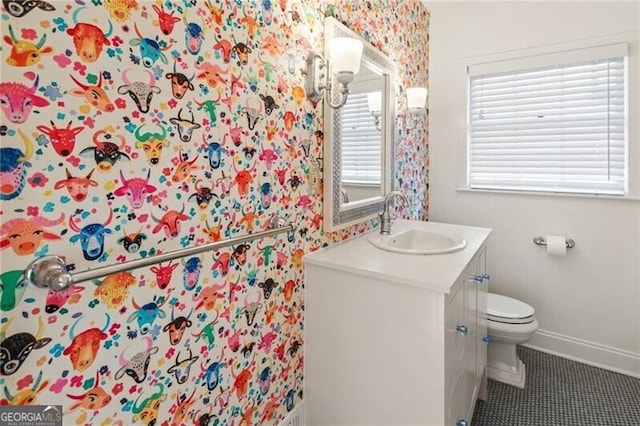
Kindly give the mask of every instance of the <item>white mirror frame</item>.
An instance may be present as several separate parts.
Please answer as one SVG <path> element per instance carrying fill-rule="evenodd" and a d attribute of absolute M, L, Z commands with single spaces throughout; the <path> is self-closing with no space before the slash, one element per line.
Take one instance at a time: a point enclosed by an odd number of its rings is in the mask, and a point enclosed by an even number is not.
<path fill-rule="evenodd" d="M 378 196 L 351 202 L 343 205 L 341 190 L 341 109 L 331 109 L 326 94 L 324 101 L 324 168 L 323 173 L 324 181 L 323 185 L 324 199 L 324 227 L 326 231 L 335 231 L 370 219 L 382 212 L 384 205 L 384 195 L 391 191 L 392 187 L 393 175 L 392 167 L 395 142 L 395 102 L 396 66 L 392 60 L 373 46 L 359 35 L 345 26 L 336 19 L 329 17 L 324 20 L 324 58 L 329 57 L 328 47 L 330 40 L 334 37 L 353 37 L 363 41 L 364 47 L 361 60 L 362 64 L 379 73 L 384 77 L 384 87 L 381 118 L 382 124 L 381 130 L 382 152 L 381 188 L 383 193 Z M 333 85 L 333 94 L 335 100 L 338 96 L 337 85 Z"/>

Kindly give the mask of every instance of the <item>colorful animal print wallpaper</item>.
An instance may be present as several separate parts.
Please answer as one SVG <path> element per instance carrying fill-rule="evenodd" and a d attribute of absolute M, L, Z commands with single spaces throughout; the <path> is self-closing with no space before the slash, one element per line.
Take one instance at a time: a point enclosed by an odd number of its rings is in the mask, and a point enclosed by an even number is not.
<path fill-rule="evenodd" d="M 427 85 L 428 15 L 420 1 L 212 0 L 3 0 L 1 5 L 0 96 L 0 252 L 1 260 L 0 383 L 2 404 L 62 404 L 65 425 L 276 425 L 303 399 L 304 319 L 303 255 L 377 226 L 375 220 L 332 235 L 323 231 L 322 200 L 322 107 L 306 99 L 302 70 L 308 51 L 322 52 L 324 16 L 332 14 L 390 56 L 398 63 L 399 88 Z M 32 259 L 45 255 L 62 255 L 73 273 L 264 230 L 276 214 L 299 225 L 295 231 L 140 269 L 108 275 L 55 293 L 25 285 L 21 272 Z M 426 123 L 408 133 L 398 120 L 396 148 L 396 185 L 413 200 L 404 216 L 426 219 L 428 156 Z"/>

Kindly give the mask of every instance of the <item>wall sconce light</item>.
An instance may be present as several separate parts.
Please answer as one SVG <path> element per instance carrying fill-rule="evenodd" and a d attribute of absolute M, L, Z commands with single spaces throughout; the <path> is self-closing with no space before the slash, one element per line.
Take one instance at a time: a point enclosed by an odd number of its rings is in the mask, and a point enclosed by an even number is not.
<path fill-rule="evenodd" d="M 363 47 L 363 43 L 359 40 L 347 37 L 337 37 L 330 40 L 329 45 L 329 59 L 325 63 L 320 55 L 313 53 L 308 54 L 307 62 L 305 88 L 307 96 L 311 101 L 316 102 L 321 101 L 326 90 L 328 105 L 334 109 L 340 108 L 346 103 L 349 92 L 348 86 L 354 79 L 359 70 Z M 332 96 L 332 85 L 334 77 L 339 85 L 340 98 L 337 103 L 333 103 Z"/>
<path fill-rule="evenodd" d="M 416 128 L 418 120 L 420 116 L 425 116 L 427 111 L 426 107 L 426 103 L 428 91 L 427 88 L 421 87 L 406 88 L 407 107 L 406 111 L 402 114 L 404 117 L 404 125 L 407 130 L 412 130 Z"/>
<path fill-rule="evenodd" d="M 374 119 L 375 128 L 379 131 L 381 130 L 381 120 L 382 98 L 382 92 L 371 92 L 367 94 L 368 100 L 368 105 L 370 113 Z"/>

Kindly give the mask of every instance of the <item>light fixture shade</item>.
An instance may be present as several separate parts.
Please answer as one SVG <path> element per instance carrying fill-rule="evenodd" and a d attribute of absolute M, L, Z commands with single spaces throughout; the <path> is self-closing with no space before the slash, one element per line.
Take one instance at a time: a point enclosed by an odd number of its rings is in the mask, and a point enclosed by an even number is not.
<path fill-rule="evenodd" d="M 382 93 L 380 91 L 376 92 L 371 92 L 367 94 L 368 100 L 368 105 L 370 113 L 375 113 L 373 112 L 379 113 L 381 112 L 382 104 L 382 96 L 381 98 Z"/>
<path fill-rule="evenodd" d="M 363 43 L 359 40 L 347 37 L 337 37 L 330 40 L 329 50 L 331 66 L 333 70 L 333 73 L 348 72 L 355 74 L 359 72 L 361 58 L 363 47 Z"/>
<path fill-rule="evenodd" d="M 428 93 L 427 88 L 421 87 L 415 87 L 406 89 L 407 103 L 407 109 L 422 109 L 426 108 L 426 102 Z"/>

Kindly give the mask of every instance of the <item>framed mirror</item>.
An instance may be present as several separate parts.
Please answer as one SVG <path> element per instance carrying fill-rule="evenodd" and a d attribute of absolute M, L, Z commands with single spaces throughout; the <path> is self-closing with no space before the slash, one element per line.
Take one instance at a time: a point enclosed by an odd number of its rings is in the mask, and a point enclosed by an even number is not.
<path fill-rule="evenodd" d="M 335 231 L 372 218 L 383 211 L 384 195 L 392 189 L 392 173 L 394 136 L 396 68 L 392 60 L 354 32 L 333 18 L 325 18 L 324 56 L 329 57 L 328 46 L 332 37 L 352 37 L 362 40 L 364 47 L 359 71 L 354 82 L 349 85 L 349 95 L 346 103 L 342 108 L 332 109 L 324 98 L 324 223 L 326 231 Z M 337 99 L 337 84 L 333 84 L 333 97 Z"/>

